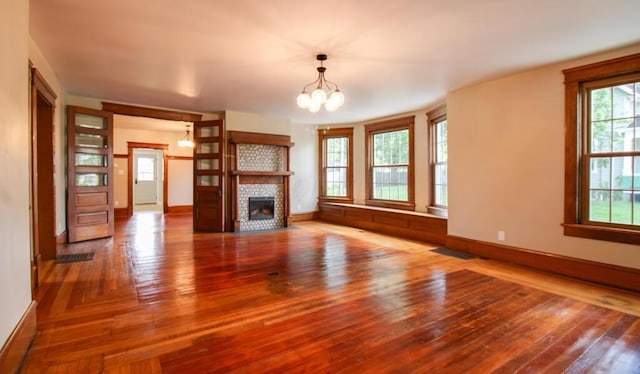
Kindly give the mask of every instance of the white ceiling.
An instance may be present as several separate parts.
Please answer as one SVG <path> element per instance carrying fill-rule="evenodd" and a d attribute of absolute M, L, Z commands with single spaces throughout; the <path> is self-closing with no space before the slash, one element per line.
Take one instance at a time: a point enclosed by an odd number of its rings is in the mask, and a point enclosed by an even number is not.
<path fill-rule="evenodd" d="M 268 0 L 30 0 L 30 34 L 58 75 L 68 93 L 114 101 L 199 112 L 238 111 L 290 118 L 295 123 L 319 124 L 353 122 L 424 108 L 444 98 L 447 92 L 479 81 L 535 66 L 640 42 L 640 0 L 328 0 L 318 1 Z M 295 100 L 302 87 L 316 78 L 316 53 L 328 53 L 326 78 L 339 84 L 346 97 L 345 105 L 336 112 L 312 114 L 296 107 Z"/>

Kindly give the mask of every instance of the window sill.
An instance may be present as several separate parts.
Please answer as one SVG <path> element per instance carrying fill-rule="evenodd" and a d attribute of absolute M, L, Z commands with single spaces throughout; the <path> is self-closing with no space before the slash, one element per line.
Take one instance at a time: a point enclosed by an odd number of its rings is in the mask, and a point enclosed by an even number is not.
<path fill-rule="evenodd" d="M 368 206 L 372 206 L 393 209 L 406 210 L 415 211 L 415 204 L 406 202 L 398 202 L 386 200 L 366 200 L 365 203 Z"/>
<path fill-rule="evenodd" d="M 569 224 L 563 224 L 564 230 L 564 235 L 569 236 L 591 239 L 615 242 L 631 244 L 640 244 L 640 231 L 622 229 L 618 228 L 613 228 L 571 223 Z"/>
<path fill-rule="evenodd" d="M 343 197 L 331 197 L 323 196 L 325 197 L 320 197 L 318 198 L 319 202 L 324 203 L 332 203 L 330 202 L 339 203 L 352 204 L 353 202 L 353 198 Z"/>
<path fill-rule="evenodd" d="M 434 206 L 428 206 L 427 209 L 427 213 L 446 218 L 448 217 L 448 209 L 446 208 Z"/>

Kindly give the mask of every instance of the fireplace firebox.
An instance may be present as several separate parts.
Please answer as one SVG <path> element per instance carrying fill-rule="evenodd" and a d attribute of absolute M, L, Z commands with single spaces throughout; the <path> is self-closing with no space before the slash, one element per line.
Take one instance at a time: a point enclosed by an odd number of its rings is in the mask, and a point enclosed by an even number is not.
<path fill-rule="evenodd" d="M 263 220 L 274 219 L 274 197 L 249 197 L 249 220 Z"/>

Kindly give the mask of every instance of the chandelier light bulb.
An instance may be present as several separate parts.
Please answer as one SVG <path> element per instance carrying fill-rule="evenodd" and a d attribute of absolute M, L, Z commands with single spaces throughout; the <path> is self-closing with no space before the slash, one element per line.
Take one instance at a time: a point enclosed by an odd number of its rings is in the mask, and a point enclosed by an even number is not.
<path fill-rule="evenodd" d="M 319 67 L 317 67 L 318 75 L 316 80 L 304 86 L 301 94 L 299 94 L 296 101 L 298 106 L 303 109 L 308 109 L 310 112 L 315 113 L 319 111 L 323 104 L 324 104 L 326 111 L 335 111 L 344 104 L 344 96 L 339 89 L 337 84 L 326 79 L 324 75 L 327 69 L 323 65 L 323 61 L 327 60 L 327 55 L 323 54 L 317 54 L 316 59 L 321 62 Z M 307 92 L 307 88 L 316 87 L 311 93 L 310 96 Z"/>
<path fill-rule="evenodd" d="M 297 104 L 300 108 L 304 109 L 309 108 L 309 107 L 311 103 L 311 97 L 305 92 L 303 92 L 297 96 Z"/>
<path fill-rule="evenodd" d="M 335 100 L 337 104 L 337 107 L 341 107 L 344 103 L 344 96 L 340 90 L 338 89 L 337 89 L 330 95 L 330 99 Z"/>
<path fill-rule="evenodd" d="M 311 103 L 308 109 L 311 113 L 318 113 L 322 105 L 322 103 L 315 101 L 312 99 Z"/>
<path fill-rule="evenodd" d="M 320 105 L 326 102 L 327 96 L 326 92 L 322 89 L 320 88 L 316 88 L 312 93 L 311 98 L 312 102 L 318 102 Z"/>

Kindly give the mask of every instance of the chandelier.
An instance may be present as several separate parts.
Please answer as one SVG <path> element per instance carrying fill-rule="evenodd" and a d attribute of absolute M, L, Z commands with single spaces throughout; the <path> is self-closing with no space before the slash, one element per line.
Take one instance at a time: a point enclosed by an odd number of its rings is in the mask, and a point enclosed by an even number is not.
<path fill-rule="evenodd" d="M 334 111 L 343 105 L 344 101 L 344 96 L 338 87 L 336 83 L 326 80 L 324 74 L 326 69 L 323 65 L 323 61 L 327 60 L 327 54 L 317 54 L 316 59 L 321 62 L 319 67 L 317 67 L 318 75 L 316 80 L 304 86 L 302 93 L 297 98 L 297 104 L 300 108 L 307 109 L 311 112 L 314 113 L 318 112 L 323 104 L 327 111 Z M 307 88 L 313 85 L 315 88 L 309 95 L 307 92 Z"/>
<path fill-rule="evenodd" d="M 186 125 L 186 131 L 184 136 L 178 141 L 178 146 L 180 147 L 193 148 L 195 146 L 190 133 L 190 125 Z"/>

